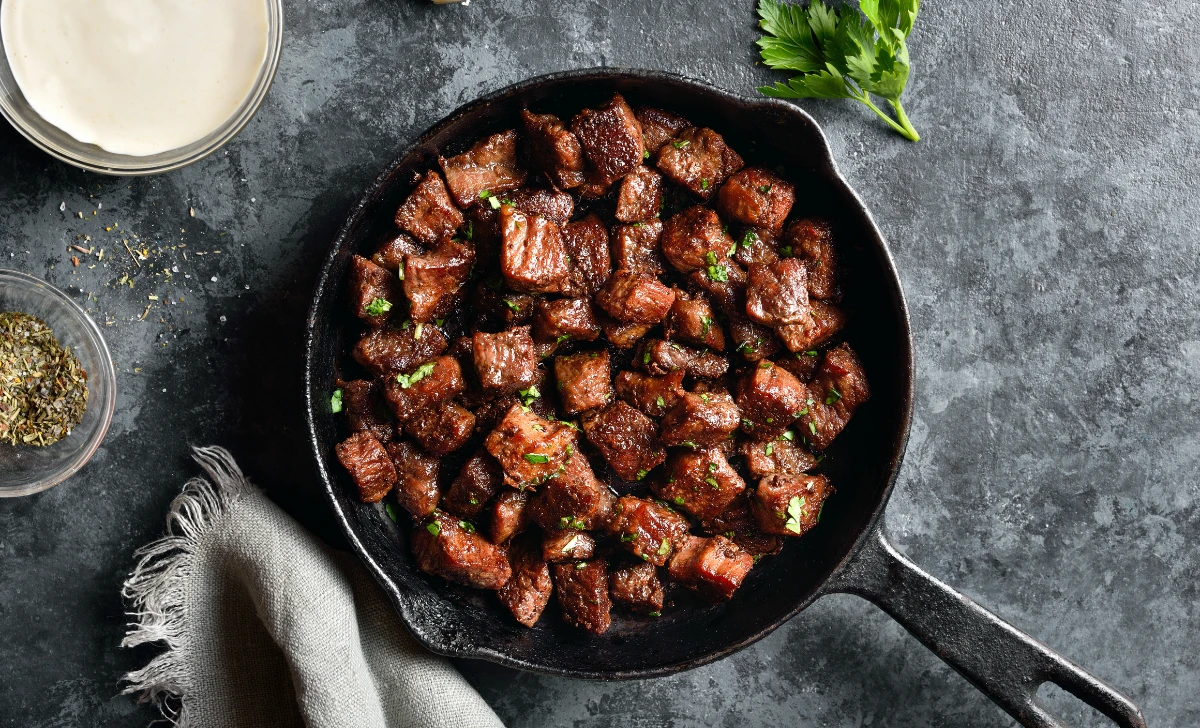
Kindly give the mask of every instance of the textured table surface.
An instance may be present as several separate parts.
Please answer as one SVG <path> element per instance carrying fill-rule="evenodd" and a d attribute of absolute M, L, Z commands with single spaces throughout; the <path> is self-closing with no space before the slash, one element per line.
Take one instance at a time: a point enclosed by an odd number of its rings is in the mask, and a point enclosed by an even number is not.
<path fill-rule="evenodd" d="M 909 144 L 851 102 L 804 102 L 826 130 L 841 166 L 889 237 L 912 309 L 919 372 L 913 440 L 886 519 L 895 541 L 918 563 L 1133 696 L 1153 727 L 1200 725 L 1200 435 L 1200 284 L 1197 277 L 1200 175 L 1200 46 L 1194 42 L 1200 6 L 1191 1 L 927 3 L 910 42 L 915 68 L 905 104 L 924 141 Z M 0 503 L 0 724 L 16 726 L 143 726 L 155 713 L 118 695 L 118 677 L 153 653 L 117 649 L 125 620 L 118 590 L 136 548 L 160 534 L 168 503 L 192 472 L 188 444 L 226 444 L 274 498 L 316 531 L 336 542 L 300 433 L 299 376 L 303 317 L 318 263 L 352 200 L 409 139 L 461 103 L 532 74 L 597 65 L 662 68 L 746 94 L 775 75 L 755 65 L 753 2 L 545 2 L 492 0 L 439 8 L 417 0 L 288 1 L 286 40 L 279 75 L 260 114 L 225 151 L 188 169 L 149 179 L 107 179 L 53 162 L 5 127 L 0 130 L 0 265 L 34 273 L 74 293 L 103 324 L 119 368 L 118 410 L 106 444 L 80 476 L 42 495 Z M 670 678 L 616 685 L 551 679 L 473 663 L 461 667 L 511 726 L 1009 726 L 1012 721 L 874 607 L 846 595 L 827 598 L 757 645 L 718 663 Z M 83 235 L 107 254 L 73 267 L 68 247 Z M 1107 724 L 1065 702 L 1054 702 L 1075 725 Z M 120 243 L 124 238 L 151 253 L 139 271 Z"/>

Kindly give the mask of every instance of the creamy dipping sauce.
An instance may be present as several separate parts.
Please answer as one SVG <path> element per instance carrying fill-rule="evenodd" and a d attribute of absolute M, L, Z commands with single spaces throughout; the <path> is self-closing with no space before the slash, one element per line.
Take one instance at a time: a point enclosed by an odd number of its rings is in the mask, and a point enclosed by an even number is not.
<path fill-rule="evenodd" d="M 24 96 L 39 115 L 77 140 L 96 145 L 112 153 L 146 156 L 184 147 L 207 136 L 230 118 L 251 91 L 268 53 L 268 10 L 266 0 L 0 0 L 0 29 L 9 65 Z"/>

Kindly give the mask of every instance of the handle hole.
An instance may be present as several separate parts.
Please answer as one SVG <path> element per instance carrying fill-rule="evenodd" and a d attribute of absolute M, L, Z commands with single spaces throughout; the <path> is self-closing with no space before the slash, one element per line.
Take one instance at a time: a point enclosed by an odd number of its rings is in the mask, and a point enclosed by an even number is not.
<path fill-rule="evenodd" d="M 1110 728 L 1115 722 L 1070 692 L 1050 680 L 1041 684 L 1037 691 L 1038 702 L 1046 711 L 1059 718 L 1063 724 L 1072 728 Z"/>

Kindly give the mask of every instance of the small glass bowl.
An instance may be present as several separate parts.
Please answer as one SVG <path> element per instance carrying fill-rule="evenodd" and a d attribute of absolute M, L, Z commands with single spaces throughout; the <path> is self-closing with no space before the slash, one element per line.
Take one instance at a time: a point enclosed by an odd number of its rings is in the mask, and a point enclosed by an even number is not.
<path fill-rule="evenodd" d="M 22 135 L 51 156 L 80 168 L 109 175 L 148 175 L 166 172 L 191 164 L 215 152 L 236 135 L 252 118 L 263 101 L 276 73 L 282 47 L 283 31 L 283 0 L 262 0 L 268 5 L 268 44 L 266 57 L 250 93 L 230 118 L 220 127 L 204 138 L 184 147 L 150 156 L 132 156 L 111 153 L 95 145 L 82 143 L 42 118 L 29 104 L 16 83 L 0 37 L 0 112 Z"/>
<path fill-rule="evenodd" d="M 65 480 L 78 471 L 93 455 L 106 435 L 113 416 L 116 396 L 116 377 L 112 359 L 99 328 L 86 312 L 62 291 L 33 276 L 16 271 L 0 269 L 0 312 L 21 312 L 37 317 L 49 325 L 60 344 L 70 348 L 87 374 L 89 401 L 82 421 L 68 436 L 46 447 L 15 446 L 0 442 L 0 497 L 22 496 L 44 491 Z"/>

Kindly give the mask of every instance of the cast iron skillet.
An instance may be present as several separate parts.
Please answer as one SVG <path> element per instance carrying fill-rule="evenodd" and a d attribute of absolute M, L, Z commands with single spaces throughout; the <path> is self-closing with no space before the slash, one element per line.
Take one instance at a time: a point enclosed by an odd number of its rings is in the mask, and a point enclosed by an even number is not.
<path fill-rule="evenodd" d="M 537 672 L 583 678 L 630 679 L 672 674 L 722 658 L 764 637 L 825 593 L 854 593 L 877 604 L 1025 726 L 1060 726 L 1036 701 L 1036 690 L 1045 682 L 1053 682 L 1125 727 L 1145 726 L 1140 711 L 1129 699 L 914 565 L 887 543 L 880 518 L 901 464 L 910 426 L 913 395 L 913 353 L 906 303 L 888 247 L 866 207 L 839 172 L 816 121 L 794 105 L 772 100 L 742 98 L 697 82 L 658 72 L 597 69 L 547 75 L 519 83 L 463 106 L 420 137 L 366 191 L 339 232 L 321 274 L 309 316 L 306 349 L 306 403 L 311 442 L 328 497 L 351 544 L 385 590 L 414 636 L 432 651 L 451 656 L 482 659 Z M 657 619 L 616 619 L 608 634 L 596 638 L 564 626 L 552 615 L 532 630 L 518 626 L 489 594 L 450 585 L 417 571 L 408 552 L 406 527 L 397 526 L 376 506 L 361 503 L 332 453 L 338 432 L 329 404 L 337 359 L 351 341 L 342 341 L 345 303 L 342 288 L 351 254 L 367 254 L 392 227 L 392 214 L 411 187 L 414 173 L 435 166 L 439 151 L 455 153 L 484 135 L 515 126 L 520 107 L 566 114 L 606 99 L 617 90 L 632 103 L 660 106 L 718 130 L 751 163 L 784 164 L 787 178 L 796 181 L 803 212 L 824 215 L 834 223 L 848 270 L 846 300 L 852 308 L 847 338 L 861 355 L 874 394 L 829 451 L 824 468 L 838 488 L 816 529 L 755 569 L 730 603 L 714 606 L 684 601 Z"/>

